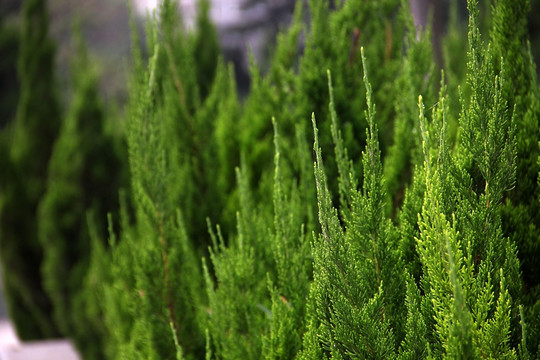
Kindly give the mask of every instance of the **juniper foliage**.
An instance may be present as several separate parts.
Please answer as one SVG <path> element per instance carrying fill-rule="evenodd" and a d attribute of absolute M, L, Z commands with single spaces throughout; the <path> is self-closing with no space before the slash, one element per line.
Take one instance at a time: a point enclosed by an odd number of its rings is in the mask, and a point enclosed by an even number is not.
<path fill-rule="evenodd" d="M 274 141 L 275 147 L 274 166 L 273 211 L 268 215 L 268 207 L 256 206 L 244 171 L 237 169 L 240 209 L 237 215 L 237 236 L 226 244 L 219 227 L 217 235 L 212 230 L 213 246 L 210 253 L 215 277 L 215 281 L 205 264 L 205 269 L 209 306 L 206 310 L 208 317 L 208 327 L 215 358 L 230 359 L 242 358 L 249 359 L 291 359 L 299 351 L 304 327 L 305 301 L 308 291 L 311 267 L 309 257 L 310 249 L 305 225 L 311 209 L 304 204 L 310 200 L 303 197 L 306 192 L 303 188 L 310 179 L 301 179 L 305 172 L 298 178 L 291 176 L 281 160 L 281 142 L 277 124 L 274 120 Z M 299 141 L 296 149 L 303 159 L 308 158 L 306 144 Z"/>
<path fill-rule="evenodd" d="M 42 275 L 44 286 L 53 303 L 55 322 L 63 335 L 74 339 L 87 358 L 99 358 L 101 346 L 94 346 L 101 343 L 99 336 L 88 324 L 89 320 L 85 316 L 86 301 L 80 287 L 88 269 L 88 255 L 90 251 L 90 240 L 87 222 L 87 212 L 93 219 L 94 230 L 102 237 L 106 234 L 106 213 L 116 213 L 118 206 L 117 201 L 123 175 L 121 156 L 118 152 L 117 139 L 106 133 L 105 109 L 98 92 L 97 75 L 91 65 L 91 60 L 83 42 L 80 30 L 75 30 L 74 45 L 77 50 L 77 56 L 72 66 L 73 82 L 73 97 L 71 106 L 66 117 L 61 126 L 60 133 L 54 145 L 48 169 L 47 189 L 40 202 L 38 210 L 38 235 L 43 251 Z"/>
<path fill-rule="evenodd" d="M 445 70 L 438 72 L 428 29 L 416 29 L 406 1 L 388 0 L 373 2 L 354 0 L 339 3 L 332 12 L 327 1 L 310 1 L 307 11 L 299 0 L 292 26 L 280 36 L 267 74 L 251 64 L 252 88 L 244 102 L 237 98 L 232 69 L 217 56 L 216 34 L 208 19 L 208 1 L 200 2 L 198 26 L 194 33 L 185 33 L 173 0 L 164 0 L 146 26 L 148 60 L 144 58 L 135 29 L 126 132 L 130 175 L 130 190 L 120 196 L 119 227 L 111 213 L 108 218 L 108 242 L 103 240 L 99 214 L 88 214 L 87 238 L 92 247 L 84 280 L 85 316 L 103 341 L 104 356 L 113 359 L 339 359 L 362 358 L 416 359 L 433 358 L 533 358 L 539 355 L 538 287 L 534 258 L 538 244 L 539 168 L 538 91 L 525 30 L 528 1 L 495 0 L 491 16 L 474 0 L 468 0 L 469 28 L 461 29 L 456 17 L 443 45 Z M 57 219 L 42 220 L 44 229 Z"/>
<path fill-rule="evenodd" d="M 219 61 L 215 65 L 195 62 L 196 51 L 215 53 L 212 49 L 200 44 L 208 33 L 192 38 L 181 31 L 180 18 L 173 1 L 164 1 L 160 6 L 159 11 L 147 26 L 147 34 L 150 57 L 146 66 L 134 34 L 134 67 L 130 85 L 130 98 L 128 109 L 127 139 L 131 180 L 131 195 L 134 217 L 129 216 L 129 205 L 124 205 L 119 237 L 110 226 L 110 248 L 102 246 L 98 240 L 93 241 L 92 263 L 87 281 L 87 291 L 93 292 L 97 286 L 105 301 L 94 311 L 104 317 L 103 331 L 110 340 L 104 345 L 107 357 L 114 358 L 199 358 L 204 352 L 204 337 L 202 324 L 199 320 L 205 297 L 199 254 L 207 243 L 206 226 L 200 225 L 201 213 L 212 217 L 220 213 L 222 195 L 218 191 L 220 186 L 227 187 L 226 171 L 210 165 L 217 153 L 214 148 L 204 146 L 216 140 L 219 145 L 226 147 L 229 128 L 211 121 L 218 110 L 228 111 L 236 106 L 235 89 L 231 82 L 230 71 Z M 216 71 L 215 80 L 205 85 L 210 90 L 206 97 L 200 92 L 196 77 L 197 69 L 207 77 L 209 71 Z M 112 261 L 111 275 L 99 269 L 105 265 L 103 258 Z M 208 24 L 207 16 L 208 6 L 203 4 L 200 22 Z M 213 180 L 217 186 L 210 186 L 204 182 Z M 197 205 L 208 204 L 205 211 Z"/>
<path fill-rule="evenodd" d="M 309 330 L 317 335 L 307 335 L 305 339 L 319 338 L 317 342 L 307 342 L 303 355 L 306 359 L 321 355 L 325 358 L 365 357 L 388 358 L 392 357 L 403 335 L 401 327 L 403 315 L 399 309 L 401 288 L 405 284 L 395 249 L 397 237 L 395 228 L 385 214 L 385 188 L 383 180 L 374 103 L 372 97 L 372 89 L 367 74 L 364 53 L 361 49 L 367 106 L 366 115 L 368 124 L 366 149 L 363 153 L 362 160 L 364 180 L 362 190 L 357 190 L 354 185 L 357 181 L 343 148 L 341 136 L 337 130 L 333 131 L 340 175 L 340 179 L 349 177 L 349 186 L 342 185 L 343 197 L 350 199 L 350 203 L 342 204 L 342 208 L 349 208 L 343 215 L 345 226 L 341 225 L 337 210 L 333 207 L 323 166 L 316 125 L 314 120 L 315 139 L 314 150 L 316 154 L 315 174 L 319 209 L 319 219 L 322 231 L 320 238 L 313 241 L 314 267 L 314 280 L 309 300 L 314 302 L 311 309 L 316 320 L 310 322 Z M 331 80 L 329 76 L 330 98 L 330 109 L 333 116 L 333 127 L 337 126 L 335 116 Z"/>
<path fill-rule="evenodd" d="M 468 53 L 466 63 L 446 51 L 447 71 L 441 73 L 438 92 L 429 29 L 415 30 L 406 2 L 346 2 L 330 13 L 325 2 L 311 2 L 309 27 L 301 23 L 303 8 L 299 1 L 292 27 L 280 37 L 268 74 L 262 74 L 252 62 L 252 90 L 242 105 L 236 97 L 231 72 L 221 61 L 216 61 L 215 77 L 206 97 L 197 77 L 196 45 L 179 32 L 172 2 L 163 1 L 158 16 L 148 25 L 151 57 L 147 67 L 136 49 L 132 82 L 128 139 L 135 218 L 125 215 L 119 238 L 111 231 L 109 251 L 96 241 L 88 282 L 104 281 L 101 292 L 106 301 L 101 311 L 109 338 L 105 348 L 109 357 L 238 359 L 455 358 L 524 358 L 538 351 L 534 303 L 530 292 L 524 292 L 519 254 L 521 237 L 507 222 L 509 212 L 518 211 L 516 189 L 520 186 L 521 140 L 539 136 L 518 130 L 520 121 L 535 122 L 534 82 L 512 77 L 513 63 L 531 64 L 525 47 L 513 61 L 501 50 L 511 34 L 499 29 L 496 19 L 514 5 L 502 0 L 495 4 L 491 37 L 482 39 L 477 2 L 469 1 Z M 315 168 L 307 145 L 308 114 L 313 111 Z M 455 19 L 453 31 L 446 41 L 448 50 L 459 45 L 459 25 Z M 305 52 L 297 50 L 302 30 L 306 39 Z M 110 274 L 101 270 L 107 260 L 112 262 Z M 369 72 L 367 62 L 381 64 Z"/>
<path fill-rule="evenodd" d="M 517 136 L 519 140 L 516 144 L 516 175 L 519 180 L 511 192 L 506 196 L 502 207 L 503 231 L 510 236 L 514 238 L 519 249 L 519 254 L 525 289 L 523 301 L 530 316 L 539 315 L 531 310 L 535 305 L 538 309 L 538 287 L 540 280 L 537 275 L 540 270 L 535 260 L 539 254 L 538 233 L 540 226 L 540 221 L 538 203 L 535 199 L 539 197 L 538 188 L 535 184 L 539 168 L 536 160 L 539 154 L 537 143 L 539 128 L 538 118 L 539 114 L 538 89 L 537 77 L 534 64 L 531 58 L 530 46 L 528 41 L 526 15 L 529 11 L 530 5 L 529 1 L 501 2 L 494 8 L 493 23 L 490 34 L 496 56 L 504 59 L 504 66 L 501 70 L 507 79 L 504 90 L 509 108 L 514 108 Z M 508 25 L 510 20 L 515 18 L 513 26 Z M 537 333 L 540 329 L 533 327 L 533 331 Z"/>

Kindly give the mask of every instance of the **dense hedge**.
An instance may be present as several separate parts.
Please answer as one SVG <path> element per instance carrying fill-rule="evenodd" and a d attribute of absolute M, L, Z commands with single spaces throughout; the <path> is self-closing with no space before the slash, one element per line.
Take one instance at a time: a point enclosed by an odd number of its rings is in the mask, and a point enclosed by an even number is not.
<path fill-rule="evenodd" d="M 85 358 L 136 359 L 184 359 L 513 358 L 527 359 L 540 357 L 540 280 L 537 259 L 540 255 L 540 104 L 535 66 L 530 53 L 526 23 L 528 0 L 496 0 L 489 14 L 481 14 L 476 0 L 468 0 L 469 20 L 467 30 L 459 23 L 454 6 L 448 33 L 442 41 L 443 66 L 435 62 L 429 29 L 416 29 L 406 0 L 348 0 L 331 12 L 327 0 L 298 1 L 293 24 L 279 38 L 265 75 L 252 63 L 250 95 L 238 100 L 232 69 L 220 59 L 216 33 L 208 19 L 208 1 L 201 0 L 195 32 L 185 33 L 173 0 L 164 0 L 146 28 L 146 46 L 141 49 L 137 29 L 133 28 L 133 54 L 123 139 L 115 136 L 96 91 L 95 73 L 83 71 L 89 65 L 83 49 L 74 67 L 74 97 L 60 128 L 55 146 L 19 157 L 22 143 L 36 141 L 27 108 L 38 87 L 21 82 L 22 94 L 11 143 L 4 132 L 2 146 L 9 150 L 0 162 L 7 165 L 0 198 L 2 249 L 13 249 L 2 258 L 6 284 L 21 285 L 7 290 L 14 300 L 24 286 L 37 290 L 18 275 L 29 249 L 42 256 L 33 261 L 42 268 L 31 276 L 40 280 L 49 306 L 20 302 L 35 310 L 34 322 L 19 317 L 19 303 L 10 301 L 11 314 L 21 334 L 36 328 L 31 336 L 52 336 L 57 332 L 75 339 Z M 10 211 L 29 202 L 23 195 L 31 175 L 43 180 L 26 213 Z M 30 172 L 31 154 L 49 159 L 48 172 Z M 15 235 L 24 220 L 33 226 L 24 226 L 25 238 Z M 60 115 L 42 118 L 54 125 Z M 21 60 L 20 73 L 26 75 L 26 63 Z M 129 183 L 124 182 L 124 169 L 129 169 Z"/>

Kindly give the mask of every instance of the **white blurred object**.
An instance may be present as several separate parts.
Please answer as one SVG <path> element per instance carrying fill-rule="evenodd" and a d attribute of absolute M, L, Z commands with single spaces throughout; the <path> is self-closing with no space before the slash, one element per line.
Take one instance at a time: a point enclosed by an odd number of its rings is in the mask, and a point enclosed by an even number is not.
<path fill-rule="evenodd" d="M 241 93 L 247 91 L 250 82 L 248 52 L 252 53 L 256 64 L 263 68 L 268 65 L 268 45 L 273 43 L 280 26 L 291 21 L 296 0 L 210 0 L 210 18 L 217 27 L 220 46 L 226 61 L 233 62 L 238 88 Z M 179 4 L 179 9 L 182 15 L 184 24 L 187 29 L 193 29 L 196 20 L 198 0 L 176 0 Z M 134 0 L 139 15 L 144 15 L 154 10 L 161 0 Z"/>
<path fill-rule="evenodd" d="M 0 349 L 3 349 L 7 347 L 11 347 L 20 344 L 20 342 L 11 323 L 6 320 L 0 320 Z M 4 359 L 1 356 L 0 359 Z"/>
<path fill-rule="evenodd" d="M 5 319 L 0 322 L 0 360 L 80 360 L 80 357 L 72 343 L 68 340 L 62 339 L 54 340 L 38 341 L 22 343 L 18 338 L 12 325 Z"/>
<path fill-rule="evenodd" d="M 242 16 L 243 12 L 241 8 L 241 0 L 211 0 L 210 2 L 211 6 L 210 15 L 213 21 L 219 26 L 227 27 L 228 26 L 232 26 L 238 23 Z M 193 25 L 196 14 L 197 0 L 178 0 L 180 6 L 180 10 L 183 16 L 187 26 L 189 28 Z M 159 5 L 159 0 L 135 0 L 135 9 L 141 14 L 145 14 L 154 10 Z"/>
<path fill-rule="evenodd" d="M 157 5 L 158 0 L 137 0 L 133 3 L 135 4 L 135 8 L 138 12 L 143 14 L 147 12 L 148 11 L 152 11 Z"/>

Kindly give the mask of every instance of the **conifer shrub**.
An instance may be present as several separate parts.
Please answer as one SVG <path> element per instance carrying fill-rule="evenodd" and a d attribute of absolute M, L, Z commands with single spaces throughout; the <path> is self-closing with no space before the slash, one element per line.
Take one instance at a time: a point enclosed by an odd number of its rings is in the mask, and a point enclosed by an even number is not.
<path fill-rule="evenodd" d="M 99 333 L 95 334 L 90 321 L 84 316 L 86 303 L 81 284 L 85 277 L 89 263 L 90 237 L 88 226 L 88 217 L 92 218 L 93 229 L 103 238 L 107 233 L 106 213 L 116 214 L 118 207 L 118 192 L 122 182 L 123 170 L 117 144 L 118 140 L 106 132 L 106 116 L 104 106 L 99 96 L 96 70 L 92 66 L 91 60 L 84 44 L 79 30 L 75 30 L 74 43 L 77 53 L 71 69 L 73 80 L 73 95 L 70 108 L 62 124 L 49 161 L 47 189 L 40 202 L 37 215 L 38 235 L 43 251 L 43 259 L 41 270 L 44 287 L 53 302 L 53 314 L 56 325 L 64 336 L 73 338 L 83 353 L 99 354 L 101 349 Z"/>
<path fill-rule="evenodd" d="M 460 27 L 454 6 L 449 33 L 443 41 L 443 70 L 434 59 L 429 29 L 416 29 L 406 0 L 346 0 L 331 12 L 327 1 L 298 2 L 292 26 L 279 37 L 267 74 L 261 73 L 252 59 L 252 89 L 244 101 L 238 100 L 232 69 L 219 58 L 215 31 L 208 19 L 209 1 L 200 1 L 197 29 L 186 34 L 173 0 L 164 0 L 146 25 L 146 49 L 140 47 L 135 27 L 125 136 L 128 150 L 129 187 L 120 193 L 119 216 L 106 204 L 117 196 L 89 193 L 78 181 L 92 160 L 86 146 L 90 130 L 100 132 L 96 121 L 74 130 L 77 123 L 100 109 L 75 102 L 53 151 L 47 192 L 39 208 L 40 234 L 45 256 L 43 274 L 57 324 L 63 333 L 76 339 L 86 358 L 135 359 L 400 359 L 453 358 L 528 359 L 540 357 L 540 308 L 537 266 L 539 239 L 540 148 L 538 87 L 526 33 L 527 0 L 496 0 L 490 13 L 475 0 L 468 0 L 468 27 Z M 76 212 L 78 223 L 69 226 L 82 249 L 66 248 L 65 225 Z M 82 292 L 57 282 L 61 272 L 83 285 Z M 89 105 L 91 77 L 80 75 L 80 90 Z M 95 194 L 84 207 L 61 210 L 61 204 L 73 205 L 87 194 Z M 16 173 L 15 161 L 6 161 L 9 173 Z M 64 168 L 64 156 L 79 160 Z M 103 232 L 105 216 L 108 222 L 108 235 Z"/>
<path fill-rule="evenodd" d="M 538 205 L 537 147 L 527 152 L 523 143 L 538 143 L 536 86 L 522 21 L 517 33 L 500 26 L 512 15 L 521 18 L 528 4 L 501 0 L 495 4 L 488 38 L 481 35 L 478 2 L 470 0 L 468 29 L 461 30 L 455 16 L 444 47 L 447 70 L 438 74 L 428 31 L 416 30 L 406 2 L 390 1 L 376 2 L 348 1 L 330 13 L 326 2 L 310 1 L 308 31 L 301 21 L 303 8 L 299 1 L 291 28 L 280 36 L 268 74 L 262 74 L 252 62 L 252 90 L 243 105 L 237 100 L 231 74 L 219 60 L 207 97 L 195 78 L 198 52 L 176 31 L 172 2 L 164 1 L 154 22 L 148 26 L 150 58 L 147 66 L 135 50 L 128 135 L 134 219 L 125 214 L 120 236 L 110 233 L 110 250 L 96 241 L 88 281 L 100 285 L 106 349 L 109 358 L 309 359 L 340 358 L 529 358 L 538 352 L 538 307 L 526 260 L 539 239 L 533 222 L 524 231 L 521 214 Z M 466 61 L 451 49 L 465 46 L 460 34 L 467 34 Z M 314 130 L 314 163 L 308 146 Z M 306 46 L 301 53 L 298 41 L 303 31 Z M 519 201 L 520 190 L 530 195 Z"/>

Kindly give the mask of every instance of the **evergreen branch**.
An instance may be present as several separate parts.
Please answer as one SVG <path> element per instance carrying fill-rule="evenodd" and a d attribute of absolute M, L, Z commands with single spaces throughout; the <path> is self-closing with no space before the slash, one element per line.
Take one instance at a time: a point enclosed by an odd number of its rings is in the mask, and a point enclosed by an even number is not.
<path fill-rule="evenodd" d="M 519 345 L 519 350 L 520 358 L 524 360 L 528 360 L 532 358 L 531 357 L 528 350 L 527 343 L 527 339 L 528 335 L 527 331 L 527 327 L 524 314 L 523 305 L 519 305 L 520 322 L 521 330 L 521 341 Z"/>
<path fill-rule="evenodd" d="M 343 143 L 341 132 L 338 127 L 337 120 L 337 116 L 335 108 L 334 95 L 331 72 L 327 70 L 329 97 L 330 98 L 329 107 L 331 118 L 331 129 L 339 175 L 338 179 L 341 204 L 341 208 L 343 212 L 352 205 L 352 197 L 357 187 L 357 180 L 352 162 L 349 158 Z"/>
<path fill-rule="evenodd" d="M 169 269 L 169 263 L 168 254 L 167 254 L 163 220 L 160 213 L 156 207 L 155 212 L 155 217 L 158 222 L 158 232 L 161 249 L 162 264 L 164 269 L 166 293 L 166 302 L 171 325 L 172 327 L 175 343 L 181 346 L 180 343 L 178 330 L 176 322 L 175 310 L 175 306 L 173 300 L 173 295 Z"/>
<path fill-rule="evenodd" d="M 328 249 L 322 249 L 325 259 L 315 259 L 316 264 L 329 270 L 334 264 L 340 275 L 343 284 L 339 282 L 335 284 L 347 300 L 353 307 L 357 306 L 356 302 L 360 300 L 353 296 L 349 293 L 354 289 L 350 283 L 347 274 L 346 266 L 343 261 L 343 257 L 345 249 L 343 244 L 345 236 L 339 222 L 335 208 L 332 206 L 330 193 L 328 189 L 319 140 L 318 131 L 314 113 L 312 116 L 312 122 L 314 134 L 314 143 L 313 147 L 316 158 L 314 165 L 314 169 L 317 193 L 319 212 L 319 221 L 322 233 L 322 237 Z M 327 263 L 327 256 L 331 256 L 332 262 Z M 315 249 L 320 248 L 315 245 Z"/>
<path fill-rule="evenodd" d="M 133 7 L 134 7 L 133 1 L 127 1 L 128 10 L 129 14 L 129 19 L 131 44 L 131 57 L 133 62 L 133 66 L 135 70 L 131 73 L 135 76 L 142 74 L 144 70 L 141 47 L 140 46 L 140 39 L 138 34 L 136 21 Z"/>
<path fill-rule="evenodd" d="M 472 83 L 477 78 L 476 75 L 480 69 L 480 65 L 482 62 L 482 50 L 483 46 L 481 39 L 479 28 L 479 19 L 478 0 L 467 0 L 467 7 L 469 14 L 468 33 L 469 51 L 468 51 L 467 76 L 468 81 Z"/>
<path fill-rule="evenodd" d="M 165 41 L 165 47 L 168 58 L 169 69 L 172 75 L 173 80 L 180 99 L 181 109 L 182 107 L 183 112 L 186 117 L 188 125 L 192 134 L 194 133 L 194 124 L 193 119 L 189 110 L 187 104 L 184 88 L 181 81 L 177 70 L 175 66 L 175 60 L 173 55 L 171 45 Z"/>
<path fill-rule="evenodd" d="M 274 210 L 275 213 L 274 218 L 274 222 L 276 234 L 277 237 L 282 237 L 286 226 L 284 222 L 285 220 L 282 211 L 284 208 L 284 203 L 283 190 L 281 186 L 283 181 L 281 176 L 280 161 L 280 154 L 279 139 L 278 126 L 275 118 L 272 118 L 272 122 L 274 130 L 274 146 L 275 150 L 274 159 L 274 190 L 273 194 Z"/>
<path fill-rule="evenodd" d="M 190 142 L 192 148 L 195 156 L 195 158 L 201 158 L 201 153 L 197 137 L 198 133 L 196 127 L 194 118 L 189 109 L 186 98 L 184 87 L 182 84 L 181 78 L 175 65 L 175 61 L 170 43 L 165 40 L 164 44 L 168 58 L 169 69 L 175 86 L 179 96 L 181 108 L 186 120 L 188 127 L 191 141 Z M 198 179 L 205 179 L 204 171 L 199 161 L 195 161 L 195 167 Z M 207 191 L 204 187 L 202 191 Z"/>
<path fill-rule="evenodd" d="M 420 94 L 418 98 L 419 119 L 419 123 L 422 140 L 422 146 L 424 157 L 424 166 L 428 175 L 428 176 L 432 176 L 431 163 L 429 158 L 430 140 L 428 134 L 428 130 L 426 125 L 425 114 L 425 107 L 423 102 L 423 98 Z"/>
<path fill-rule="evenodd" d="M 459 280 L 454 252 L 453 245 L 450 240 L 448 232 L 443 227 L 441 216 L 436 216 L 435 230 L 439 232 L 445 239 L 446 252 L 448 261 L 450 280 L 452 287 L 454 299 L 452 306 L 452 321 L 450 333 L 450 339 L 448 339 L 448 356 L 463 359 L 475 359 L 473 348 L 471 322 L 470 312 L 467 306 L 466 295 L 463 291 L 462 286 Z"/>
<path fill-rule="evenodd" d="M 170 323 L 171 330 L 173 334 L 173 336 L 176 352 L 176 359 L 179 360 L 183 360 L 184 358 L 182 349 L 179 343 L 178 336 L 177 332 L 176 327 L 172 321 Z"/>
<path fill-rule="evenodd" d="M 381 282 L 381 267 L 378 256 L 379 252 L 378 247 L 377 249 L 380 236 L 379 232 L 384 215 L 384 188 L 382 176 L 382 168 L 380 160 L 380 152 L 378 138 L 378 130 L 375 121 L 375 105 L 373 104 L 371 83 L 369 81 L 366 60 L 363 47 L 361 47 L 361 54 L 363 70 L 363 78 L 366 90 L 366 95 L 367 111 L 364 113 L 368 121 L 369 131 L 367 131 L 367 142 L 365 152 L 363 153 L 364 183 L 363 189 L 365 197 L 372 208 L 371 214 L 372 218 L 368 220 L 368 224 L 371 224 L 370 235 L 373 248 L 373 258 L 378 285 L 380 286 Z M 381 246 L 387 246 L 384 242 Z"/>

